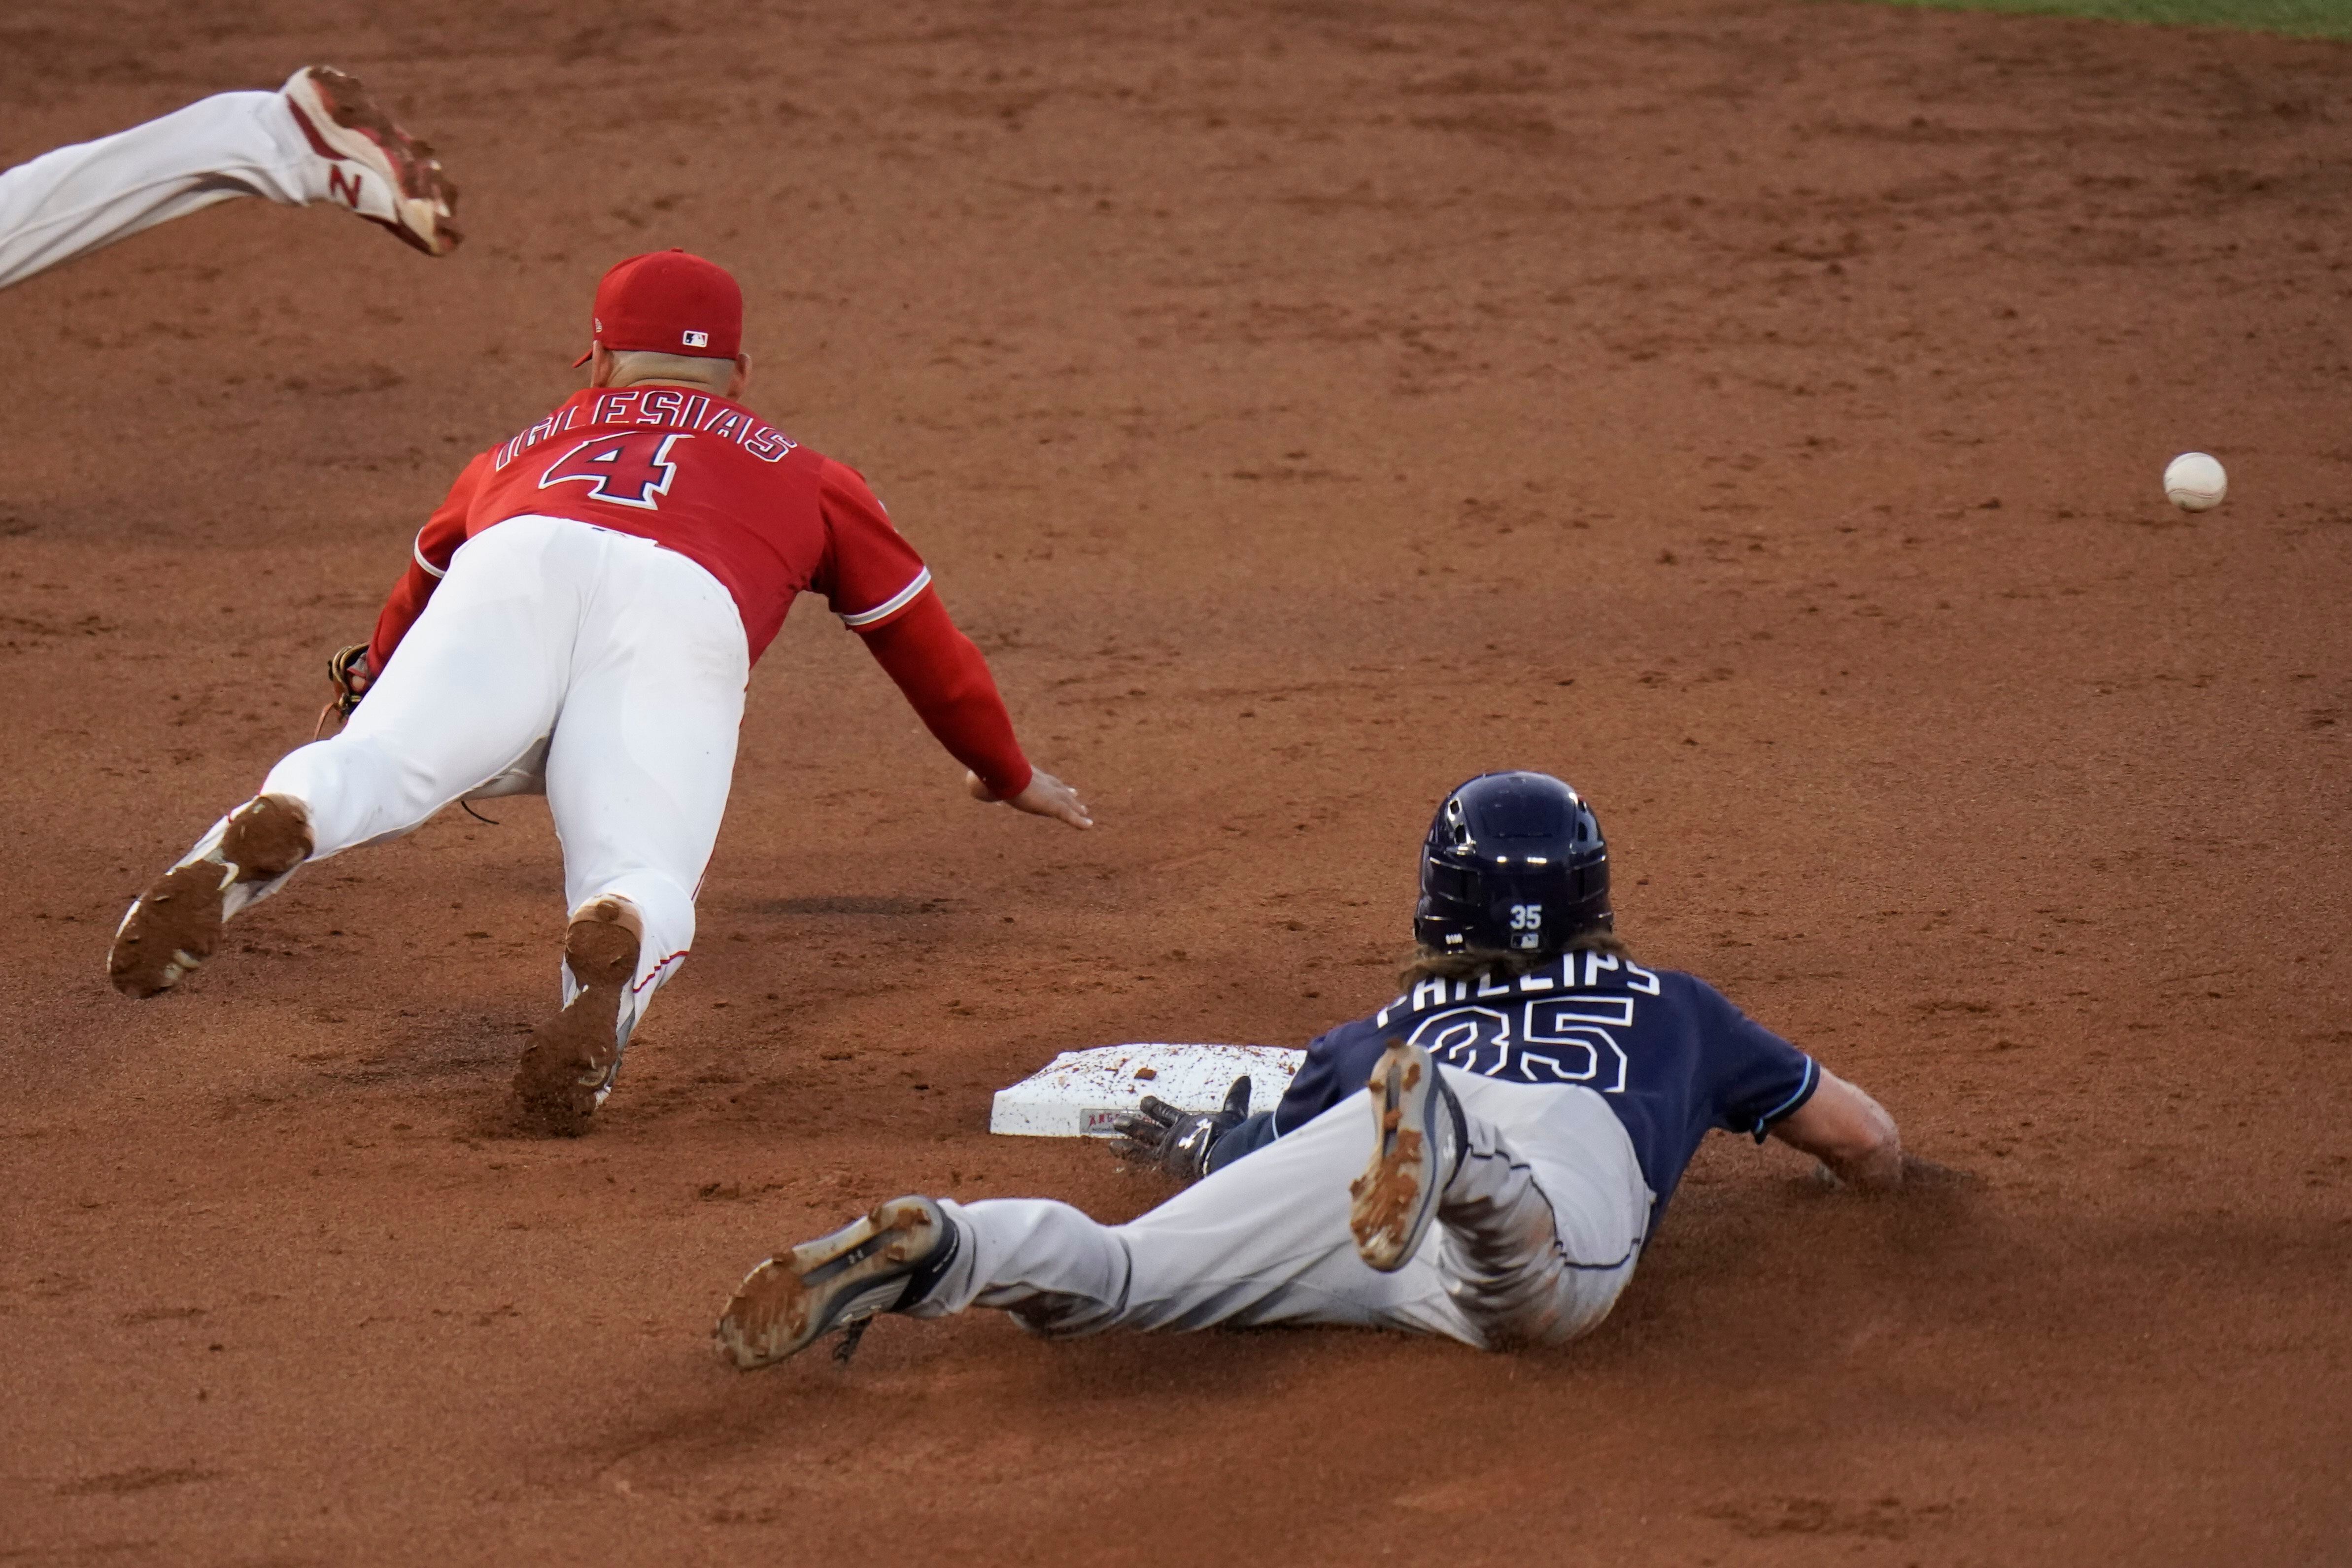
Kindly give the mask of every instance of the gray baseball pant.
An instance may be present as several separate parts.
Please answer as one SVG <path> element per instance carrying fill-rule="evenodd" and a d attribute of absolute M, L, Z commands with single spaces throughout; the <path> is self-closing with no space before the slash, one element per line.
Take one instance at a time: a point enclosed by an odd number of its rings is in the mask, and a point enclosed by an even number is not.
<path fill-rule="evenodd" d="M 1450 1337 L 1478 1348 L 1567 1342 L 1599 1324 L 1633 1275 L 1653 1199 L 1624 1128 L 1597 1092 L 1580 1087 L 1517 1085 L 1447 1070 L 1469 1127 L 1468 1149 L 1441 1197 L 1438 1217 L 1413 1258 L 1397 1273 L 1379 1273 L 1360 1261 L 1349 1226 L 1349 1184 L 1369 1160 L 1373 1125 L 1366 1092 L 1353 1096 L 1298 1130 L 1240 1159 L 1127 1225 L 1103 1226 L 1070 1205 L 1049 1200 L 941 1201 L 962 1240 L 954 1265 L 911 1316 L 940 1317 L 976 1305 L 1008 1310 L 1037 1333 L 1067 1338 L 1118 1328 L 1188 1331 L 1217 1324 L 1325 1323 L 1385 1327 Z"/>

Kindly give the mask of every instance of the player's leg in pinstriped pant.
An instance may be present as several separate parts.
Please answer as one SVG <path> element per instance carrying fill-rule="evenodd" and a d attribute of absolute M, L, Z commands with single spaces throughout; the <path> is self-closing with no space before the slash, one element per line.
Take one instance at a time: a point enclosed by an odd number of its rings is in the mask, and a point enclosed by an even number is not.
<path fill-rule="evenodd" d="M 219 93 L 122 132 L 55 149 L 0 173 L 0 289 L 163 223 L 238 196 L 257 196 L 288 206 L 329 202 L 385 224 L 417 248 L 443 255 L 458 242 L 451 219 L 455 195 L 427 148 L 390 122 L 357 81 L 322 68 L 306 68 L 282 90 Z M 302 97 L 320 143 L 306 132 L 289 95 Z"/>
<path fill-rule="evenodd" d="M 311 156 L 279 93 L 249 90 L 215 95 L 124 132 L 47 153 L 0 174 L 0 287 L 7 287 L 47 268 L 221 201 L 255 195 L 285 205 L 300 205 L 324 197 L 324 165 Z"/>

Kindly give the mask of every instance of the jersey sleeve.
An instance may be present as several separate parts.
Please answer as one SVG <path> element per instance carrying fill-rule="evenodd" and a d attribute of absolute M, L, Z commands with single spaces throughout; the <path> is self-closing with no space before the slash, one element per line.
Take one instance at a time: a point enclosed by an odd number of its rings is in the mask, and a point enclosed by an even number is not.
<path fill-rule="evenodd" d="M 919 555 L 889 521 L 887 511 L 855 469 L 828 458 L 820 460 L 820 504 L 827 536 L 826 548 L 813 585 L 826 596 L 835 613 L 853 630 L 868 631 L 904 613 L 930 584 L 930 574 Z"/>
<path fill-rule="evenodd" d="M 1715 1124 L 1733 1132 L 1751 1134 L 1760 1143 L 1772 1127 L 1802 1106 L 1819 1088 L 1820 1069 L 1812 1058 L 1750 1018 L 1713 987 L 1693 978 L 1711 1085 Z"/>
<path fill-rule="evenodd" d="M 983 655 L 954 625 L 936 593 L 925 584 L 912 601 L 885 621 L 860 630 L 863 640 L 940 743 L 982 781 L 996 800 L 1009 799 L 1027 788 L 1033 774 Z"/>
<path fill-rule="evenodd" d="M 1360 1020 L 1335 1027 L 1309 1042 L 1303 1063 L 1274 1112 L 1268 1130 L 1271 1138 L 1292 1133 L 1365 1086 L 1384 1040 L 1380 1032 Z"/>
<path fill-rule="evenodd" d="M 1360 1025 L 1342 1025 L 1310 1041 L 1299 1070 L 1274 1110 L 1253 1113 L 1213 1142 L 1203 1164 L 1208 1175 L 1296 1131 L 1361 1087 L 1369 1076 L 1369 1068 L 1350 1073 L 1348 1063 L 1357 1061 L 1362 1052 L 1350 1049 L 1362 1031 Z"/>
<path fill-rule="evenodd" d="M 379 616 L 368 653 L 369 668 L 379 675 L 432 595 L 456 552 L 467 541 L 467 519 L 489 463 L 489 453 L 479 455 L 462 472 L 446 498 L 415 536 L 408 567 L 394 588 Z"/>
<path fill-rule="evenodd" d="M 1273 1128 L 1273 1112 L 1261 1111 L 1250 1115 L 1212 1142 L 1202 1160 L 1202 1174 L 1211 1174 L 1274 1141 L 1277 1135 Z"/>

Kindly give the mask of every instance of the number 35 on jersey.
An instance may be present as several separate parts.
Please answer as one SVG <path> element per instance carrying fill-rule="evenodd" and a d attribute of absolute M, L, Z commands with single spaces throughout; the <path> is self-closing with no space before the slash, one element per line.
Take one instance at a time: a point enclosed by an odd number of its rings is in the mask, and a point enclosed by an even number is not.
<path fill-rule="evenodd" d="M 1425 979 L 1416 985 L 1408 1001 L 1415 1016 L 1408 1037 L 1446 1067 L 1517 1082 L 1579 1084 L 1606 1094 L 1625 1092 L 1628 1059 L 1619 1036 L 1633 1026 L 1638 996 L 1657 996 L 1661 989 L 1656 974 L 1627 960 L 1596 952 L 1567 954 L 1559 975 L 1533 971 L 1500 984 L 1482 975 L 1475 985 L 1465 980 Z M 1576 987 L 1580 958 L 1583 970 L 1581 988 L 1562 994 L 1554 989 L 1562 983 Z M 1592 989 L 1605 972 L 1613 982 L 1606 990 Z M 1539 929 L 1539 907 L 1525 906 L 1535 917 L 1529 928 Z M 1379 1027 L 1388 1027 L 1388 1008 L 1376 1018 Z"/>

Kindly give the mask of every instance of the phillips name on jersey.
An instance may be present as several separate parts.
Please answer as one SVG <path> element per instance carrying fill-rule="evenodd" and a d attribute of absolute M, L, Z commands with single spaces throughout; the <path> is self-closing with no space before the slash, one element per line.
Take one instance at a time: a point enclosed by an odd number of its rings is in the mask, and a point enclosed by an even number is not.
<path fill-rule="evenodd" d="M 1599 1094 L 1626 1129 L 1654 1198 L 1651 1229 L 1706 1132 L 1716 1128 L 1763 1138 L 1771 1126 L 1803 1105 L 1820 1082 L 1813 1058 L 1753 1021 L 1704 980 L 1675 970 L 1652 971 L 1609 952 L 1571 950 L 1517 976 L 1426 979 L 1369 1017 L 1340 1025 L 1310 1042 L 1304 1064 L 1273 1116 L 1270 1132 L 1292 1131 L 1362 1089 L 1387 1041 L 1400 1037 L 1426 1048 L 1443 1068 L 1514 1083 L 1577 1086 Z"/>

